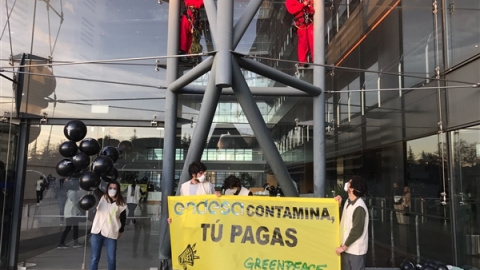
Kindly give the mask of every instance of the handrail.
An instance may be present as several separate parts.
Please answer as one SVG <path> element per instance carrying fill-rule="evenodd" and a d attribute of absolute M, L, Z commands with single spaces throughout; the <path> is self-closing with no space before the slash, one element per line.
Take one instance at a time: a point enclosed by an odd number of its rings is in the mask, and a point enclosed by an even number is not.
<path fill-rule="evenodd" d="M 423 223 L 425 218 L 436 219 L 446 221 L 444 222 L 451 220 L 450 217 L 434 215 L 422 213 L 414 211 L 394 209 L 394 208 L 371 205 L 366 206 L 370 209 L 371 238 L 372 243 L 375 239 L 374 226 L 374 217 L 373 210 L 380 210 L 381 221 L 384 222 L 384 216 L 383 211 L 390 211 L 390 239 L 391 257 L 392 263 L 394 260 L 395 243 L 394 230 L 394 216 L 393 218 L 394 213 L 408 213 L 414 216 L 415 226 L 415 231 L 416 253 L 416 260 L 418 264 L 421 258 L 420 245 L 420 235 L 419 220 L 421 217 Z"/>

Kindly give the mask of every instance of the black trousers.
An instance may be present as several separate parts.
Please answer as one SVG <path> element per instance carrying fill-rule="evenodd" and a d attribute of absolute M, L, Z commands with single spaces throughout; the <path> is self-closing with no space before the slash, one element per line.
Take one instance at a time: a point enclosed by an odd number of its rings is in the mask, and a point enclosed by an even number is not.
<path fill-rule="evenodd" d="M 67 236 L 69 232 L 73 229 L 73 240 L 76 242 L 78 239 L 79 229 L 78 224 L 79 226 L 80 219 L 76 217 L 71 217 L 69 218 L 65 218 L 65 228 L 63 232 L 61 237 L 60 244 L 65 244 L 65 241 Z"/>

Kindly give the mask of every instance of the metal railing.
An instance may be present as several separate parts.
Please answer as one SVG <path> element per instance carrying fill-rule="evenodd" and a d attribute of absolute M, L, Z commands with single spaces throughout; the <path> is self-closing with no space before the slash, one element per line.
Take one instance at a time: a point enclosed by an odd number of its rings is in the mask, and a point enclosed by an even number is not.
<path fill-rule="evenodd" d="M 405 230 L 402 231 L 394 229 L 401 226 L 394 224 L 396 214 L 409 214 L 406 218 L 410 221 L 413 216 L 415 233 L 415 254 L 411 254 L 419 264 L 422 257 L 422 248 L 429 251 L 429 247 L 422 246 L 420 242 L 421 238 L 421 233 L 420 233 L 422 224 L 431 223 L 424 226 L 425 229 L 430 228 L 431 224 L 436 223 L 433 221 L 438 220 L 438 224 L 446 225 L 451 220 L 447 215 L 447 209 L 444 209 L 440 215 L 434 215 L 425 213 L 426 209 L 425 201 L 422 200 L 418 208 L 421 212 L 400 210 L 386 207 L 385 199 L 380 199 L 380 206 L 372 205 L 372 199 L 368 200 L 369 204 L 371 236 L 370 237 L 372 243 L 379 242 L 376 238 L 376 225 L 378 222 L 385 223 L 388 215 L 390 232 L 389 239 L 389 245 L 391 252 L 391 262 L 395 262 L 395 253 L 402 253 L 408 256 L 410 253 L 408 250 L 408 246 L 402 247 L 395 243 L 399 242 L 395 235 L 397 231 L 399 238 L 403 237 L 407 239 L 409 231 Z M 449 232 L 447 229 L 445 232 Z M 409 222 L 404 224 L 409 224 Z"/>

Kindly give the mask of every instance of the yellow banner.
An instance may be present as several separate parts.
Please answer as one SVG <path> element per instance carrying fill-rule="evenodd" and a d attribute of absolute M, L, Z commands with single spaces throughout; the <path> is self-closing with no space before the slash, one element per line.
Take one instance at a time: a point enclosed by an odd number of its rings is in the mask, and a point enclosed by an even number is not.
<path fill-rule="evenodd" d="M 168 196 L 169 210 L 169 216 L 172 220 L 170 228 L 173 269 L 191 270 L 200 269 L 238 270 L 242 269 L 259 270 L 340 270 L 340 257 L 336 255 L 335 248 L 340 245 L 339 232 L 339 205 L 334 199 L 316 198 L 295 198 L 252 196 L 226 196 L 204 195 L 202 196 Z"/>

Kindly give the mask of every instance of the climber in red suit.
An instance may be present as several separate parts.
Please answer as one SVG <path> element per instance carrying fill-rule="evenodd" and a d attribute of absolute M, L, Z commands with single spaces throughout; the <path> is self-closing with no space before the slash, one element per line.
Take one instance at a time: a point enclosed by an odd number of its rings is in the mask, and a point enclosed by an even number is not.
<path fill-rule="evenodd" d="M 314 50 L 313 43 L 313 16 L 315 12 L 313 5 L 313 0 L 286 0 L 285 5 L 288 12 L 294 16 L 294 24 L 297 29 L 297 56 L 299 62 L 308 63 L 308 54 L 310 51 L 311 61 L 313 62 L 314 55 L 313 50 Z"/>
<path fill-rule="evenodd" d="M 203 0 L 185 0 L 184 2 L 185 6 L 185 10 L 183 15 L 181 16 L 180 27 L 180 40 L 179 49 L 182 53 L 186 54 L 190 53 L 190 49 L 192 42 L 192 34 L 194 30 L 195 18 L 198 13 L 200 8 L 203 7 Z"/>

